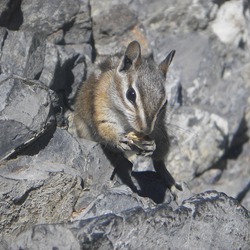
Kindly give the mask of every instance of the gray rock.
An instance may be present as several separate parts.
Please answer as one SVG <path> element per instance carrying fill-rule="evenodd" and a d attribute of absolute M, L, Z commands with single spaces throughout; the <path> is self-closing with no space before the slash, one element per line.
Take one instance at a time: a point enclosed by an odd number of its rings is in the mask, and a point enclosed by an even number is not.
<path fill-rule="evenodd" d="M 47 43 L 46 44 L 46 49 L 44 63 L 43 69 L 39 79 L 43 82 L 49 87 L 53 86 L 53 84 L 54 84 L 57 71 L 57 70 L 60 66 L 59 55 L 57 47 L 58 46 L 54 44 L 49 42 Z"/>
<path fill-rule="evenodd" d="M 237 159 L 225 159 L 219 163 L 219 169 L 212 169 L 204 173 L 200 178 L 196 178 L 189 182 L 189 187 L 192 191 L 196 193 L 206 190 L 213 188 L 220 192 L 223 192 L 232 197 L 237 198 L 242 204 L 244 206 L 249 210 L 250 206 L 249 192 L 250 186 L 250 177 L 249 179 L 250 174 L 249 161 L 250 149 L 249 144 L 245 144 L 243 148 L 242 152 Z"/>
<path fill-rule="evenodd" d="M 37 33 L 33 33 L 28 31 L 22 32 L 12 31 L 8 31 L 7 35 L 2 43 L 4 44 L 2 50 L 2 54 L 0 63 L 1 65 L 1 69 L 2 73 L 9 74 L 15 74 L 32 79 L 38 79 L 40 73 L 41 73 L 43 66 L 45 47 L 45 37 Z"/>
<path fill-rule="evenodd" d="M 91 1 L 86 0 L 62 1 L 7 1 L 0 2 L 0 27 L 0 49 L 0 155 L 6 160 L 1 162 L 0 213 L 1 247 L 7 249 L 27 248 L 36 249 L 58 248 L 63 249 L 120 249 L 185 248 L 202 249 L 247 249 L 249 242 L 249 213 L 234 200 L 221 193 L 209 192 L 197 195 L 190 199 L 190 192 L 197 193 L 210 189 L 216 189 L 234 197 L 248 209 L 250 204 L 249 163 L 249 129 L 250 123 L 249 100 L 250 72 L 248 47 L 250 42 L 249 15 L 249 1 L 174 1 L 170 0 L 142 1 Z M 78 87 L 102 57 L 122 51 L 130 41 L 136 39 L 141 43 L 143 55 L 152 54 L 158 63 L 173 49 L 177 51 L 168 75 L 168 118 L 166 122 L 171 139 L 171 149 L 166 160 L 167 168 L 177 181 L 182 183 L 183 192 L 169 190 L 158 175 L 152 171 L 134 173 L 131 164 L 119 155 L 110 152 L 96 143 L 80 139 L 71 130 L 71 112 L 64 113 L 73 102 Z M 56 127 L 53 112 L 57 113 L 57 125 L 67 128 L 69 120 L 69 132 Z"/>
<path fill-rule="evenodd" d="M 44 66 L 39 80 L 45 83 L 49 87 L 57 92 L 57 93 L 64 92 L 67 97 L 70 94 L 72 85 L 77 86 L 86 78 L 86 61 L 89 62 L 92 57 L 92 50 L 90 46 L 86 44 L 80 45 L 69 45 L 63 46 L 55 45 L 51 43 L 47 43 L 46 49 L 46 53 L 45 57 Z"/>
<path fill-rule="evenodd" d="M 55 173 L 49 173 L 49 178 L 42 180 L 44 177 L 42 175 L 40 180 L 26 180 L 25 176 L 17 178 L 11 181 L 1 176 L 1 183 L 5 184 L 1 191 L 1 218 L 0 225 L 3 237 L 9 242 L 15 235 L 37 223 L 49 223 L 58 222 L 70 218 L 73 211 L 73 206 L 82 188 L 80 179 L 76 177 L 73 177 L 65 173 L 53 172 Z M 20 167 L 19 171 L 23 171 Z"/>
<path fill-rule="evenodd" d="M 94 198 L 90 199 L 90 197 L 84 191 L 84 195 L 78 201 L 75 207 L 77 212 L 74 217 L 73 221 L 83 220 L 84 219 L 93 218 L 101 215 L 105 215 L 111 213 L 116 214 L 120 214 L 125 211 L 129 209 L 135 208 L 139 206 L 145 209 L 151 208 L 155 208 L 156 204 L 150 199 L 141 198 L 133 193 L 126 185 L 121 185 L 117 187 L 112 187 L 108 189 L 104 192 L 102 191 L 100 195 Z"/>
<path fill-rule="evenodd" d="M 72 18 L 78 13 L 79 5 L 79 1 L 77 0 L 72 1 L 70 4 L 66 1 L 55 1 L 52 3 L 48 1 L 43 2 L 37 1 L 32 1 L 26 0 L 21 2 L 21 8 L 23 15 L 23 22 L 20 29 L 29 29 L 38 30 L 47 34 L 47 35 L 53 33 L 53 32 L 63 28 L 67 24 L 71 23 L 74 19 Z"/>
<path fill-rule="evenodd" d="M 79 3 L 79 7 L 78 12 L 71 27 L 65 32 L 64 41 L 67 44 L 76 44 L 91 43 L 92 41 L 92 24 L 90 14 L 90 10 L 89 1 L 87 0 L 80 0 Z"/>
<path fill-rule="evenodd" d="M 153 29 L 159 29 L 160 31 L 164 31 L 177 32 L 181 30 L 189 31 L 192 30 L 202 29 L 206 28 L 208 22 L 215 17 L 217 6 L 214 2 L 208 2 L 203 0 L 199 1 L 194 4 L 190 1 L 183 1 L 179 0 L 175 1 L 169 0 L 164 1 L 160 0 L 154 1 L 147 0 L 143 2 L 139 1 L 131 1 L 130 4 L 133 10 L 135 10 L 138 15 L 141 22 L 148 28 L 149 32 Z"/>
<path fill-rule="evenodd" d="M 35 1 L 26 0 L 21 2 L 21 9 L 23 17 L 23 21 L 20 27 L 21 30 L 29 30 L 38 31 L 43 33 L 47 35 L 51 35 L 52 33 L 56 33 L 60 30 L 63 30 L 64 36 L 63 43 L 73 44 L 88 43 L 91 41 L 91 21 L 89 13 L 89 5 L 87 0 L 74 0 L 69 3 L 68 1 L 53 1 L 53 4 L 49 1 L 45 1 L 41 2 L 37 0 Z"/>
<path fill-rule="evenodd" d="M 49 177 L 49 172 L 61 172 L 66 173 L 73 176 L 84 176 L 84 171 L 86 163 L 86 157 L 87 151 L 83 151 L 76 139 L 71 136 L 67 131 L 59 128 L 56 129 L 56 130 L 46 136 L 41 137 L 40 139 L 31 146 L 27 147 L 26 152 L 25 150 L 26 155 L 20 156 L 16 159 L 11 160 L 6 162 L 1 170 L 2 176 L 14 179 L 15 177 L 19 179 L 25 177 L 30 176 L 35 180 L 45 179 Z M 14 173 L 16 168 L 20 168 L 20 172 L 12 174 Z M 28 166 L 25 168 L 23 168 L 24 165 Z M 31 166 L 34 164 L 36 166 Z"/>
<path fill-rule="evenodd" d="M 57 92 L 59 96 L 59 100 L 58 105 L 53 105 L 57 113 L 62 111 L 62 109 L 66 106 L 65 101 L 69 95 L 72 103 L 76 90 L 80 84 L 86 77 L 86 62 L 90 62 L 92 59 L 92 48 L 89 44 L 60 46 L 45 41 L 46 37 L 27 31 L 24 32 L 20 31 L 8 31 L 4 29 L 1 29 L 1 55 L 0 60 L 1 72 L 7 74 L 14 74 L 32 79 L 38 79 Z"/>
<path fill-rule="evenodd" d="M 170 36 L 156 40 L 155 45 L 157 58 L 163 58 L 169 49 L 165 46 L 166 42 L 170 48 L 174 48 L 178 51 L 173 65 L 181 72 L 180 79 L 184 94 L 184 105 L 190 105 L 190 103 L 210 112 L 213 112 L 229 121 L 229 143 L 231 143 L 233 136 L 238 129 L 238 126 L 244 115 L 248 93 L 245 83 L 242 79 L 242 74 L 235 73 L 225 79 L 222 76 L 227 63 L 223 57 L 228 53 L 220 42 L 206 35 L 190 34 L 180 34 L 176 36 Z M 235 68 L 231 62 L 229 68 Z M 192 58 L 192 63 L 190 63 L 190 58 Z M 220 95 L 223 91 L 224 95 Z M 186 49 L 188 46 L 189 50 Z"/>
<path fill-rule="evenodd" d="M 222 193 L 212 192 L 208 192 L 193 197 L 182 204 L 184 205 L 173 211 L 168 205 L 164 204 L 154 209 L 144 210 L 140 208 L 136 208 L 125 212 L 118 216 L 114 214 L 110 214 L 86 220 L 82 220 L 71 223 L 48 225 L 38 225 L 24 232 L 17 237 L 16 241 L 10 244 L 11 248 L 23 248 L 42 249 L 47 242 L 46 247 L 62 247 L 59 249 L 69 249 L 73 247 L 88 249 L 108 249 L 112 248 L 127 249 L 150 249 L 154 248 L 163 249 L 167 247 L 171 249 L 178 249 L 182 248 L 187 249 L 217 249 L 221 248 L 226 249 L 247 249 L 249 245 L 249 212 L 242 207 L 234 200 Z M 60 235 L 69 235 L 69 238 L 64 247 L 61 244 Z"/>
<path fill-rule="evenodd" d="M 89 2 L 85 0 L 77 0 L 70 3 L 66 1 L 53 2 L 52 5 L 49 1 L 41 3 L 38 1 L 32 2 L 24 0 L 15 4 L 4 4 L 4 13 L 15 13 L 12 15 L 3 15 L 3 25 L 9 28 L 14 28 L 14 22 L 20 31 L 8 31 L 7 39 L 3 33 L 4 43 L 4 47 L 2 53 L 1 68 L 3 73 L 12 73 L 33 79 L 39 79 L 54 90 L 59 94 L 59 106 L 55 107 L 56 113 L 64 113 L 65 106 L 69 106 L 65 101 L 69 97 L 71 103 L 80 82 L 85 79 L 86 71 L 86 59 L 88 63 L 92 61 L 92 47 L 88 44 L 92 42 L 92 27 Z M 58 116 L 58 122 L 64 125 L 63 119 Z M 55 46 L 50 43 L 60 44 L 60 46 Z M 61 46 L 68 43 L 68 47 Z M 73 80 L 77 74 L 77 80 Z M 20 11 L 22 18 L 19 18 Z M 74 87 L 72 92 L 71 84 Z"/>
<path fill-rule="evenodd" d="M 46 45 L 46 50 L 44 64 L 39 80 L 46 84 L 50 88 L 56 92 L 58 97 L 58 102 L 54 106 L 55 111 L 58 115 L 57 116 L 57 120 L 59 125 L 64 126 L 65 124 L 65 119 L 61 116 L 63 116 L 66 109 L 73 104 L 75 95 L 77 90 L 82 82 L 86 79 L 88 64 L 92 65 L 92 48 L 89 44 L 73 45 L 67 45 L 63 46 L 54 44 L 48 41 Z"/>
<path fill-rule="evenodd" d="M 2 74 L 1 76 L 0 87 L 1 102 L 0 107 L 1 130 L 0 151 L 1 158 L 15 152 L 15 150 L 32 141 L 46 132 L 50 128 L 54 126 L 55 122 L 48 90 L 44 89 L 42 85 L 40 85 L 35 82 L 23 79 L 17 78 Z"/>
<path fill-rule="evenodd" d="M 167 160 L 167 167 L 177 180 L 187 182 L 200 175 L 216 164 L 226 152 L 228 137 L 228 121 L 214 114 L 195 108 L 181 108 L 169 117 L 168 127 L 169 133 L 173 138 L 172 140 L 173 146 L 169 153 Z M 176 144 L 173 140 L 177 140 Z"/>
<path fill-rule="evenodd" d="M 123 177 L 119 174 L 120 179 L 110 180 L 113 168 L 99 145 L 95 143 L 87 143 L 84 139 L 80 143 L 65 130 L 57 128 L 55 132 L 48 136 L 41 137 L 37 142 L 26 148 L 24 153 L 29 155 L 18 156 L 20 157 L 2 163 L 0 171 L 1 181 L 4 184 L 1 190 L 1 198 L 0 202 L 5 205 L 1 207 L 0 212 L 3 216 L 0 222 L 1 229 L 5 231 L 4 236 L 7 241 L 12 237 L 19 233 L 21 229 L 28 229 L 32 225 L 39 223 L 59 222 L 63 220 L 71 218 L 75 220 L 106 214 L 110 212 L 120 213 L 130 208 L 141 206 L 145 208 L 155 207 L 155 203 L 149 199 L 141 198 L 135 194 L 127 187 L 120 184 Z M 165 201 L 176 207 L 173 196 L 169 193 L 158 182 L 155 192 L 159 192 L 163 188 L 162 195 L 166 195 Z M 136 177 L 140 182 L 133 184 L 146 193 L 141 183 L 144 179 Z M 154 187 L 152 180 L 147 177 L 145 185 Z M 34 212 L 28 213 L 31 208 Z M 7 221 L 4 216 L 9 216 Z M 37 206 L 33 210 L 32 206 Z M 21 218 L 17 217 L 22 214 Z M 8 213 L 6 210 L 8 205 Z"/>
<path fill-rule="evenodd" d="M 142 24 L 138 22 L 137 14 L 127 4 L 128 1 L 122 3 L 122 4 L 118 1 L 111 1 L 106 3 L 99 1 L 92 1 L 91 5 L 93 24 L 93 33 L 95 40 L 95 47 L 98 55 L 112 55 L 116 53 L 119 53 L 124 50 L 129 42 L 136 39 L 141 43 L 143 49 L 143 53 L 147 55 L 151 52 L 148 46 L 145 30 Z"/>
<path fill-rule="evenodd" d="M 97 41 L 98 39 L 99 41 L 102 36 L 117 36 L 122 35 L 129 29 L 134 25 L 136 24 L 137 20 L 135 13 L 134 13 L 128 9 L 127 5 L 123 4 L 119 4 L 121 5 L 113 5 L 109 10 L 109 12 L 100 13 L 98 18 L 95 18 L 95 22 L 94 24 L 97 31 L 96 36 L 97 34 Z"/>
<path fill-rule="evenodd" d="M 0 194 L 0 203 L 2 204 L 0 208 L 0 227 L 7 239 L 17 234 L 25 228 L 29 228 L 36 223 L 44 223 L 59 222 L 71 217 L 75 204 L 82 190 L 82 178 L 84 171 L 84 154 L 76 140 L 66 131 L 57 128 L 52 138 L 42 137 L 34 144 L 26 149 L 26 154 L 33 154 L 39 150 L 39 153 L 34 156 L 19 156 L 18 158 L 2 163 L 0 173 L 2 186 Z M 47 145 L 44 149 L 40 149 Z"/>

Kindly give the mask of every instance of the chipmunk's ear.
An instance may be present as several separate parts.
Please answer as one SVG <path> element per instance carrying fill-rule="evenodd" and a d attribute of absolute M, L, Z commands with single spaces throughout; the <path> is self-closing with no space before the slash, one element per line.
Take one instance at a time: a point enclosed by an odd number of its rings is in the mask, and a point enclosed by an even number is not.
<path fill-rule="evenodd" d="M 141 51 L 140 44 L 136 41 L 132 41 L 128 46 L 125 53 L 124 54 L 118 67 L 118 70 L 119 72 L 126 71 L 132 67 L 135 69 L 141 64 Z"/>
<path fill-rule="evenodd" d="M 159 68 L 163 73 L 165 77 L 169 66 L 170 65 L 175 54 L 175 50 L 172 50 L 164 60 L 160 63 Z"/>

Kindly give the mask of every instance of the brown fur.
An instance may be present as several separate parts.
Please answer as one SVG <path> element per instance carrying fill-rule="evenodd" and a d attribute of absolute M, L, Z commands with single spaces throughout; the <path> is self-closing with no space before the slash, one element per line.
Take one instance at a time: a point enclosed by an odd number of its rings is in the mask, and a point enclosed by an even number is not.
<path fill-rule="evenodd" d="M 77 132 L 79 136 L 121 149 L 123 150 L 123 145 L 124 136 L 129 132 L 133 131 L 137 132 L 150 131 L 152 121 L 156 119 L 155 126 L 151 132 L 151 138 L 155 140 L 156 146 L 156 150 L 152 156 L 156 158 L 163 158 L 168 149 L 168 138 L 162 116 L 158 116 L 158 112 L 162 106 L 165 99 L 164 81 L 167 69 L 175 53 L 171 52 L 165 60 L 157 68 L 153 62 L 141 58 L 140 44 L 135 41 L 130 43 L 124 55 L 119 59 L 110 57 L 100 64 L 100 68 L 102 72 L 98 77 L 93 74 L 90 77 L 80 88 L 76 99 L 74 120 Z M 140 102 L 132 104 L 126 99 L 124 87 L 129 88 L 138 81 L 137 92 Z M 131 112 L 133 116 L 130 121 L 127 120 Z M 140 117 L 143 108 L 144 112 L 144 117 Z"/>

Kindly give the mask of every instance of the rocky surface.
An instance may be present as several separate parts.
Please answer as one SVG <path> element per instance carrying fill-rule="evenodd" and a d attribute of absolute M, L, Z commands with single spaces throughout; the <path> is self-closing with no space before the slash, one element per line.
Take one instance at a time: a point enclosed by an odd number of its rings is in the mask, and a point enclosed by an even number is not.
<path fill-rule="evenodd" d="M 170 249 L 213 249 L 219 246 L 223 249 L 247 249 L 249 245 L 249 216 L 248 212 L 223 194 L 219 194 L 215 192 L 208 192 L 197 196 L 187 201 L 180 207 L 174 211 L 168 206 L 164 204 L 155 209 L 145 210 L 139 207 L 118 214 L 110 214 L 81 221 L 76 221 L 66 224 L 42 225 L 35 226 L 31 229 L 19 235 L 16 240 L 11 246 L 14 249 L 18 248 L 27 249 L 31 248 L 38 249 L 54 248 L 61 249 L 150 249 L 154 248 L 163 249 L 167 247 Z M 61 240 L 62 235 L 68 235 L 67 240 Z M 235 220 L 231 219 L 237 216 L 237 226 Z M 225 208 L 228 214 L 223 213 Z"/>
<path fill-rule="evenodd" d="M 109 1 L 76 0 L 72 1 L 1 1 L 0 6 L 0 177 L 0 240 L 2 249 L 148 249 L 156 248 L 161 249 L 248 249 L 250 242 L 249 212 L 250 206 L 250 97 L 250 66 L 249 62 L 250 30 L 250 3 L 246 0 L 214 1 L 177 1 L 167 0 L 147 1 L 127 0 L 122 2 L 115 0 Z M 75 94 L 79 86 L 102 57 L 122 51 L 129 42 L 135 39 L 140 41 L 144 55 L 152 54 L 158 63 L 173 49 L 177 51 L 168 75 L 169 99 L 167 123 L 172 146 L 166 161 L 169 172 L 183 185 L 184 192 L 169 190 L 155 172 L 131 172 L 131 164 L 120 157 L 105 150 L 96 143 L 77 138 L 72 127 L 72 109 Z M 119 169 L 114 170 L 113 162 L 119 162 Z"/>

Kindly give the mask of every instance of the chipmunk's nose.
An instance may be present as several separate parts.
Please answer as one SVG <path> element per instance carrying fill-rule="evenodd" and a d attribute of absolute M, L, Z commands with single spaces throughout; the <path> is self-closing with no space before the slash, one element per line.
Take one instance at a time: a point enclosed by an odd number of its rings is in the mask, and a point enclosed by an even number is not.
<path fill-rule="evenodd" d="M 155 119 L 150 116 L 146 118 L 146 122 L 143 129 L 143 134 L 145 135 L 149 135 L 153 132 L 155 124 Z"/>
<path fill-rule="evenodd" d="M 143 117 L 143 119 L 138 120 L 140 121 L 138 125 L 139 125 L 138 128 L 139 126 L 139 131 L 137 131 L 145 135 L 150 135 L 152 133 L 154 125 L 154 119 L 150 118 L 152 117 L 148 117 L 145 115 L 141 117 Z"/>

